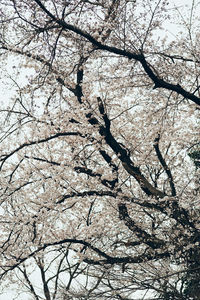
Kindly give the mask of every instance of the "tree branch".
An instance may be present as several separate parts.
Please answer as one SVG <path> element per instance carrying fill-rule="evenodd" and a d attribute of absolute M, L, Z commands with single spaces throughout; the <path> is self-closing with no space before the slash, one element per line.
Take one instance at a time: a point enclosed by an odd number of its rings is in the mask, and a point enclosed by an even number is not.
<path fill-rule="evenodd" d="M 134 53 L 114 47 L 103 44 L 102 43 L 98 41 L 88 33 L 84 31 L 77 27 L 67 23 L 63 20 L 61 20 L 57 18 L 42 4 L 40 0 L 35 0 L 35 1 L 40 7 L 49 17 L 66 30 L 69 30 L 85 38 L 86 39 L 93 45 L 98 49 L 108 51 L 108 52 L 123 56 L 128 58 L 129 59 L 133 59 L 139 62 L 140 62 L 143 67 L 144 70 L 148 76 L 154 83 L 155 84 L 154 88 L 164 88 L 168 90 L 175 91 L 175 92 L 192 101 L 198 105 L 200 105 L 200 98 L 196 96 L 192 93 L 188 92 L 179 85 L 172 84 L 158 77 L 152 70 L 148 64 L 142 52 L 138 53 Z"/>
<path fill-rule="evenodd" d="M 78 136 L 85 137 L 79 132 L 59 132 L 55 134 L 46 138 L 41 139 L 36 141 L 32 141 L 25 143 L 22 144 L 18 147 L 9 153 L 7 154 L 1 155 L 0 162 L 2 162 L 0 167 L 0 171 L 2 169 L 3 165 L 8 158 L 22 149 L 26 147 L 42 143 L 52 140 L 59 137 L 70 136 Z"/>
<path fill-rule="evenodd" d="M 160 240 L 161 239 L 156 238 L 154 234 L 149 234 L 145 231 L 141 229 L 141 228 L 137 226 L 133 219 L 129 216 L 127 208 L 125 204 L 124 203 L 120 203 L 118 206 L 119 212 L 119 218 L 124 221 L 124 224 L 139 238 L 141 243 L 144 243 L 149 246 L 153 249 L 158 249 L 165 246 L 165 245 L 164 241 Z"/>
<path fill-rule="evenodd" d="M 173 178 L 170 170 L 166 163 L 165 159 L 163 157 L 161 151 L 160 153 L 159 145 L 160 135 L 158 135 L 158 136 L 154 141 L 154 145 L 153 145 L 156 152 L 158 158 L 160 162 L 168 177 L 171 190 L 171 192 L 172 196 L 176 196 L 176 191 Z"/>

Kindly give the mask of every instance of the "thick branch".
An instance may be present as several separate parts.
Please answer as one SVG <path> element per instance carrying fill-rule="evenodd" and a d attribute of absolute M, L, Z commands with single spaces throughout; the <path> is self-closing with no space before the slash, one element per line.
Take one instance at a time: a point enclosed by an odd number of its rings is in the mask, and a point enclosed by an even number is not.
<path fill-rule="evenodd" d="M 154 196 L 162 198 L 166 195 L 151 185 L 149 181 L 143 176 L 139 168 L 140 167 L 135 167 L 130 157 L 130 155 L 126 149 L 122 147 L 120 143 L 119 144 L 113 136 L 110 130 L 110 121 L 107 114 L 106 113 L 102 102 L 100 98 L 98 98 L 99 108 L 99 110 L 103 118 L 105 125 L 105 127 L 101 125 L 100 128 L 100 133 L 105 139 L 107 143 L 112 149 L 116 154 L 121 161 L 123 166 L 127 172 L 135 178 L 138 182 L 142 190 L 148 195 Z M 96 122 L 98 122 L 97 119 Z"/>
<path fill-rule="evenodd" d="M 175 91 L 178 94 L 182 95 L 183 97 L 192 101 L 198 105 L 200 105 L 200 98 L 196 96 L 192 93 L 188 92 L 184 89 L 178 84 L 172 84 L 158 77 L 152 70 L 146 60 L 143 54 L 142 53 L 142 58 L 140 58 L 140 63 L 142 64 L 143 68 L 148 76 L 154 83 L 154 89 L 159 88 L 163 88 L 171 91 Z"/>
<path fill-rule="evenodd" d="M 107 196 L 116 198 L 117 195 L 118 194 L 111 191 L 107 191 L 89 190 L 91 191 L 77 192 L 73 192 L 69 194 L 65 195 L 59 200 L 58 199 L 57 204 L 63 203 L 66 199 L 78 197 L 79 197 L 83 198 L 81 197 L 94 196 L 101 196 L 99 197 Z"/>
<path fill-rule="evenodd" d="M 192 101 L 198 105 L 200 105 L 200 98 L 196 96 L 192 93 L 188 92 L 179 85 L 172 84 L 158 77 L 152 70 L 146 60 L 142 52 L 138 53 L 134 53 L 114 47 L 103 44 L 102 43 L 98 41 L 88 33 L 84 31 L 77 27 L 67 23 L 63 20 L 61 20 L 57 18 L 42 4 L 40 0 L 34 0 L 47 15 L 64 29 L 69 30 L 85 38 L 86 39 L 98 49 L 106 51 L 129 58 L 129 59 L 133 59 L 139 62 L 140 62 L 143 67 L 144 70 L 150 79 L 154 82 L 155 86 L 154 88 L 164 88 L 169 90 L 174 91 L 186 98 Z"/>
<path fill-rule="evenodd" d="M 91 169 L 90 168 L 77 166 L 78 167 L 74 167 L 74 169 L 77 173 L 81 173 L 89 175 L 87 176 L 95 177 L 99 178 L 100 182 L 105 186 L 114 188 L 114 185 L 116 181 L 116 179 L 112 180 L 102 179 L 101 180 L 102 174 L 95 172 Z M 51 165 L 61 166 L 62 165 L 58 162 L 51 160 L 44 159 L 39 157 L 31 157 L 27 155 L 25 155 L 25 158 L 30 159 L 32 159 L 38 161 L 44 162 Z M 65 164 L 64 165 L 65 167 Z"/>
<path fill-rule="evenodd" d="M 126 257 L 113 257 L 107 254 L 96 247 L 91 245 L 90 243 L 83 240 L 69 239 L 65 239 L 63 240 L 58 241 L 51 243 L 47 243 L 40 247 L 23 258 L 17 258 L 18 262 L 14 264 L 11 266 L 7 266 L 1 274 L 0 277 L 3 278 L 3 276 L 7 274 L 9 271 L 13 270 L 20 265 L 25 261 L 30 258 L 35 256 L 39 252 L 44 250 L 49 247 L 61 245 L 68 243 L 76 244 L 80 244 L 83 245 L 92 250 L 101 257 L 105 258 L 103 259 L 105 260 L 98 260 L 96 261 L 88 259 L 83 260 L 88 263 L 95 264 L 107 264 L 128 263 L 141 263 L 145 261 L 149 261 L 165 257 L 169 257 L 169 253 L 168 252 L 164 252 L 160 254 L 144 254 L 139 256 L 133 257 L 128 256 Z"/>
<path fill-rule="evenodd" d="M 155 235 L 151 234 L 149 234 L 145 231 L 141 229 L 141 228 L 137 226 L 133 219 L 129 216 L 127 208 L 125 204 L 124 203 L 120 203 L 118 206 L 119 212 L 119 218 L 124 221 L 125 225 L 140 239 L 141 243 L 144 243 L 149 246 L 153 249 L 155 249 L 163 247 L 165 244 L 163 241 L 155 237 Z"/>
<path fill-rule="evenodd" d="M 111 258 L 106 260 L 104 259 L 100 260 L 84 259 L 84 262 L 89 263 L 87 264 L 97 265 L 112 264 L 110 265 L 119 264 L 128 264 L 126 263 L 134 264 L 143 263 L 148 261 L 157 260 L 170 257 L 170 255 L 168 251 L 165 251 L 165 252 L 158 254 L 159 253 L 151 254 L 144 254 L 137 256 L 132 257 L 128 256 L 124 257 L 109 257 Z"/>
<path fill-rule="evenodd" d="M 165 159 L 163 157 L 161 152 L 159 148 L 159 146 L 160 134 L 154 141 L 154 148 L 156 152 L 158 158 L 160 162 L 168 177 L 171 190 L 172 196 L 176 196 L 176 191 L 173 178 L 170 170 L 166 163 Z"/>

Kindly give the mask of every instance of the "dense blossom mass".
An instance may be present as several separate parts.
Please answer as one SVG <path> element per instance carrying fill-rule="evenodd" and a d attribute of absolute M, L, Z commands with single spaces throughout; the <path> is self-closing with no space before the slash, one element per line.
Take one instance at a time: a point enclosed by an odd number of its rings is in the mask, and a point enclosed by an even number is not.
<path fill-rule="evenodd" d="M 0 64 L 3 87 L 0 115 L 0 275 L 2 291 L 8 291 L 8 286 L 16 291 L 18 300 L 25 293 L 29 299 L 64 300 L 105 299 L 199 299 L 200 289 L 200 212 L 199 187 L 200 131 L 199 121 L 200 99 L 200 63 L 199 2 L 192 0 L 187 7 L 164 0 L 72 0 L 0 0 Z M 10 95 L 5 90 L 11 90 Z"/>

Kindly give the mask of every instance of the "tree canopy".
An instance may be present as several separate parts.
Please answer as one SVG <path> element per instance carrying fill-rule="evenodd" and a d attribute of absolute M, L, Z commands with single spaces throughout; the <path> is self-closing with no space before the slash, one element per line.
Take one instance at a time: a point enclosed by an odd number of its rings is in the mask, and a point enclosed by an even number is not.
<path fill-rule="evenodd" d="M 2 98 L 0 113 L 0 215 L 0 277 L 2 290 L 15 285 L 19 297 L 24 290 L 30 298 L 38 300 L 93 299 L 200 299 L 200 248 L 199 155 L 200 63 L 199 2 L 194 0 L 187 7 L 164 0 L 72 0 L 0 0 L 0 54 L 1 78 L 5 89 L 13 89 L 10 98 Z M 36 281 L 33 274 L 38 274 Z"/>

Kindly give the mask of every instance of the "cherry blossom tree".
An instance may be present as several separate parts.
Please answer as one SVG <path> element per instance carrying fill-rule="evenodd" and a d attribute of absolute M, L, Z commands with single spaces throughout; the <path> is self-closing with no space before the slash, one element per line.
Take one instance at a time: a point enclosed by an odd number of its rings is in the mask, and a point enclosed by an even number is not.
<path fill-rule="evenodd" d="M 199 170 L 191 153 L 199 153 L 199 125 L 200 89 L 199 81 L 200 63 L 199 2 L 194 0 L 184 9 L 165 0 L 72 0 L 0 0 L 0 61 L 4 86 L 14 91 L 11 99 L 4 99 L 1 108 L 0 140 L 1 200 L 0 276 L 3 290 L 10 284 L 18 284 L 18 291 L 26 290 L 33 299 L 147 299 L 199 299 L 200 289 L 200 267 Z M 172 22 L 176 23 L 176 32 L 170 35 L 168 28 Z M 13 60 L 12 72 L 5 69 L 5 64 Z M 39 290 L 32 276 L 34 272 L 38 273 Z"/>

